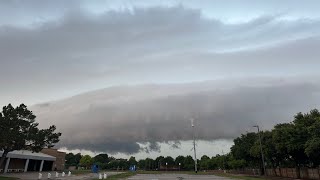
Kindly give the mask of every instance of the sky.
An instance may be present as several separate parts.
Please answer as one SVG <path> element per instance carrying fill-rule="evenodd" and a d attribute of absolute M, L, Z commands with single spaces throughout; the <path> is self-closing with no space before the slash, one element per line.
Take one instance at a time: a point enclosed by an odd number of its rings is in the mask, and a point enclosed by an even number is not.
<path fill-rule="evenodd" d="M 54 1 L 42 0 L 5 0 L 0 2 L 0 105 L 25 103 L 37 116 L 37 120 L 43 128 L 54 123 L 63 134 L 57 147 L 74 152 L 80 151 L 92 155 L 103 152 L 119 157 L 128 157 L 132 155 L 141 158 L 168 155 L 172 156 L 192 154 L 192 132 L 189 119 L 195 119 L 198 154 L 212 156 L 223 151 L 228 152 L 234 138 L 249 131 L 255 131 L 254 125 L 259 125 L 263 129 L 271 129 L 274 124 L 291 121 L 294 114 L 301 111 L 305 112 L 319 107 L 320 97 L 319 73 L 320 21 L 320 1 L 281 0 L 257 1 L 241 0 L 193 0 L 149 1 L 109 0 L 91 1 L 58 0 Z"/>

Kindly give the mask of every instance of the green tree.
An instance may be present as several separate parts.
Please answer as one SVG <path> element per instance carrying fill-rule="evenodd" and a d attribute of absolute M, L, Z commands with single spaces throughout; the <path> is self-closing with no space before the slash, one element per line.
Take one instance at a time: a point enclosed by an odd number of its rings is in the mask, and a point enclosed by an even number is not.
<path fill-rule="evenodd" d="M 187 156 L 186 157 L 183 163 L 183 167 L 187 170 L 194 170 L 194 165 L 195 163 L 193 158 L 189 155 Z"/>
<path fill-rule="evenodd" d="M 163 166 L 163 162 L 165 166 L 165 162 L 163 161 L 164 157 L 162 156 L 160 156 L 156 158 L 155 162 L 157 166 L 158 169 L 162 168 L 160 167 Z"/>
<path fill-rule="evenodd" d="M 213 156 L 210 162 L 214 165 L 216 169 L 225 169 L 226 165 L 226 155 L 221 155 L 217 154 L 214 158 Z"/>
<path fill-rule="evenodd" d="M 119 166 L 119 161 L 118 161 L 114 159 L 109 162 L 107 167 L 109 168 L 107 169 L 113 169 L 113 170 L 118 168 Z"/>
<path fill-rule="evenodd" d="M 138 166 L 140 170 L 146 170 L 146 160 L 142 159 L 138 161 Z"/>
<path fill-rule="evenodd" d="M 307 128 L 307 132 L 308 130 L 309 137 L 305 145 L 305 152 L 306 154 L 310 159 L 314 168 L 320 165 L 320 117 L 319 113 L 320 114 L 318 110 L 313 110 L 310 112 L 311 116 L 311 117 L 307 119 L 313 119 L 312 124 L 310 124 Z"/>
<path fill-rule="evenodd" d="M 137 162 L 135 157 L 131 156 L 128 161 L 129 165 L 137 165 Z"/>
<path fill-rule="evenodd" d="M 66 166 L 78 166 L 79 163 L 81 158 L 82 157 L 80 153 L 75 154 L 75 155 L 72 153 L 68 153 L 65 158 L 66 160 Z"/>
<path fill-rule="evenodd" d="M 98 164 L 98 167 L 102 169 L 106 169 L 107 167 L 107 163 L 109 162 L 109 158 L 108 154 L 100 154 L 96 155 L 93 159 L 93 161 L 97 166 Z"/>
<path fill-rule="evenodd" d="M 150 158 L 146 158 L 145 161 L 145 169 L 148 170 L 152 170 L 155 165 L 156 167 L 155 162 L 154 160 Z"/>
<path fill-rule="evenodd" d="M 165 163 L 167 163 L 168 167 L 170 167 L 174 165 L 174 159 L 170 156 L 168 156 L 163 159 L 164 165 L 167 165 Z"/>
<path fill-rule="evenodd" d="M 125 170 L 129 169 L 129 165 L 127 159 L 117 159 L 119 167 L 121 170 Z"/>
<path fill-rule="evenodd" d="M 55 133 L 56 127 L 53 125 L 46 129 L 38 129 L 38 123 L 35 122 L 36 117 L 33 112 L 27 109 L 27 107 L 23 103 L 15 108 L 10 104 L 3 107 L 2 112 L 0 112 L 0 148 L 3 152 L 2 156 L 0 160 L 0 166 L 2 165 L 8 153 L 15 150 L 19 150 L 23 149 L 30 150 L 35 152 L 39 152 L 45 147 L 49 148 L 53 147 L 55 143 L 59 142 L 59 138 L 61 135 L 61 133 Z"/>
<path fill-rule="evenodd" d="M 261 139 L 263 143 L 262 144 L 262 148 L 264 155 L 264 159 L 266 164 L 273 169 L 273 170 L 276 175 L 276 168 L 280 166 L 280 165 L 285 162 L 282 160 L 286 159 L 283 157 L 286 157 L 286 153 L 282 151 L 277 151 L 276 145 L 274 140 L 273 137 L 273 131 L 261 131 Z M 257 158 L 261 158 L 261 154 L 260 145 L 259 141 L 257 140 L 254 145 L 250 150 L 251 155 L 252 155 Z"/>
<path fill-rule="evenodd" d="M 232 160 L 228 161 L 228 166 L 229 166 L 233 169 L 241 169 L 245 167 L 246 165 L 246 164 L 245 160 L 241 159 L 243 160 L 231 159 Z"/>
<path fill-rule="evenodd" d="M 200 160 L 200 164 L 199 162 L 200 168 L 202 170 L 208 170 L 209 169 L 210 161 L 211 160 L 208 156 L 204 155 L 203 155 Z"/>
<path fill-rule="evenodd" d="M 109 159 L 109 158 L 108 154 L 100 154 L 96 155 L 93 159 L 96 164 L 96 162 L 101 163 L 108 163 Z"/>
<path fill-rule="evenodd" d="M 178 168 L 180 162 L 180 167 L 181 169 L 185 169 L 184 166 L 185 157 L 180 155 L 181 156 L 177 156 L 175 160 L 175 166 L 177 166 Z"/>
<path fill-rule="evenodd" d="M 231 153 L 234 158 L 240 160 L 245 160 L 246 164 L 246 166 L 254 168 L 257 167 L 259 167 L 261 158 L 258 158 L 254 156 L 250 153 L 251 148 L 253 147 L 258 138 L 257 134 L 252 132 L 245 134 L 243 134 L 239 137 L 235 139 L 234 140 L 234 144 L 231 148 Z"/>
<path fill-rule="evenodd" d="M 89 167 L 93 164 L 93 160 L 91 156 L 90 155 L 87 155 L 83 156 L 80 160 L 80 165 L 86 168 L 91 168 Z"/>

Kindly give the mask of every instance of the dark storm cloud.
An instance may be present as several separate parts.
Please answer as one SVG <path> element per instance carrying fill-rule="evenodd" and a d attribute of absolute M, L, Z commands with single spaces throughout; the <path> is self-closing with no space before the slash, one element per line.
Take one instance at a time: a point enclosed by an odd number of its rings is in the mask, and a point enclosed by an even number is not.
<path fill-rule="evenodd" d="M 81 148 L 94 151 L 133 153 L 142 150 L 138 143 L 149 143 L 147 151 L 159 151 L 160 147 L 157 142 L 166 142 L 175 141 L 177 146 L 179 141 L 192 139 L 190 124 L 190 118 L 196 118 L 197 136 L 200 140 L 230 139 L 236 137 L 254 125 L 258 124 L 267 129 L 280 122 L 289 122 L 294 114 L 300 111 L 306 111 L 319 106 L 320 94 L 320 88 L 316 83 L 319 79 L 312 81 L 299 81 L 287 79 L 278 80 L 262 78 L 247 82 L 240 79 L 241 87 L 231 82 L 219 84 L 219 82 L 207 82 L 190 84 L 170 85 L 150 85 L 130 87 L 119 87 L 102 90 L 77 96 L 64 100 L 51 103 L 49 107 L 39 106 L 32 107 L 38 116 L 39 124 L 46 125 L 54 122 L 63 134 L 60 146 L 64 146 L 70 149 L 75 148 Z M 251 82 L 257 82 L 254 86 Z"/>
<path fill-rule="evenodd" d="M 178 148 L 180 140 L 191 140 L 190 118 L 196 118 L 198 138 L 203 140 L 224 139 L 234 138 L 251 126 L 258 123 L 265 128 L 270 128 L 276 123 L 290 120 L 293 114 L 299 111 L 306 111 L 319 105 L 319 75 L 320 20 L 316 18 L 284 18 L 281 13 L 274 13 L 231 24 L 217 18 L 208 19 L 200 9 L 192 9 L 181 6 L 169 6 L 136 7 L 129 10 L 109 11 L 100 14 L 88 12 L 83 5 L 77 5 L 77 1 L 59 1 L 50 5 L 51 1 L 43 1 L 24 6 L 24 1 L 0 1 L 0 100 L 2 104 L 18 102 L 31 103 L 71 96 L 79 92 L 106 87 L 110 88 L 78 95 L 67 99 L 40 104 L 32 107 L 37 115 L 41 126 L 55 124 L 63 134 L 59 147 L 65 146 L 71 149 L 81 148 L 96 151 L 134 153 L 142 150 L 149 151 L 160 151 L 159 141 L 169 143 L 174 148 Z M 160 84 L 164 82 L 190 82 L 207 80 L 220 79 L 222 80 L 185 84 Z M 124 84 L 147 83 L 151 81 L 160 85 L 110 86 Z M 8 17 L 16 20 L 10 21 Z"/>

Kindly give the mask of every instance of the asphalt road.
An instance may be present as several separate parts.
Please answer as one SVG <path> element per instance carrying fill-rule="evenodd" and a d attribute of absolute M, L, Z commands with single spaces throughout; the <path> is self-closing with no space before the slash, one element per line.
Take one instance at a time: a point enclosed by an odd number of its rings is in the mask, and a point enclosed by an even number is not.
<path fill-rule="evenodd" d="M 48 173 L 52 173 L 50 174 L 52 175 L 50 179 L 63 180 L 90 180 L 99 178 L 99 175 L 94 173 L 90 173 L 81 175 L 73 175 L 69 176 L 61 177 L 61 173 L 60 173 L 58 178 L 55 177 L 55 172 L 42 172 L 42 176 L 43 175 L 41 179 L 48 179 Z M 11 177 L 15 177 L 19 178 L 23 180 L 34 180 L 38 179 L 39 173 L 37 172 L 30 172 L 26 173 L 8 173 L 3 176 Z M 108 176 L 121 173 L 122 172 L 107 172 Z M 103 173 L 102 171 L 101 173 Z"/>
<path fill-rule="evenodd" d="M 134 176 L 128 178 L 128 180 L 210 180 L 230 180 L 230 179 L 213 175 L 197 175 L 179 174 L 138 174 Z"/>

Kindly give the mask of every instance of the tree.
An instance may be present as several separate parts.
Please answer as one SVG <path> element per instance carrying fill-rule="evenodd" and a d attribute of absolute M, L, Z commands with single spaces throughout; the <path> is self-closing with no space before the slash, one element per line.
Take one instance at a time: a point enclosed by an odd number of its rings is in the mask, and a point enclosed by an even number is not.
<path fill-rule="evenodd" d="M 93 159 L 93 161 L 97 166 L 98 164 L 98 167 L 102 169 L 106 169 L 107 167 L 107 163 L 109 162 L 109 158 L 108 154 L 100 154 L 96 155 Z"/>
<path fill-rule="evenodd" d="M 72 153 L 68 153 L 65 158 L 66 160 L 66 166 L 78 166 L 79 163 L 81 158 L 82 157 L 80 153 L 75 154 L 75 155 Z"/>
<path fill-rule="evenodd" d="M 135 157 L 131 156 L 128 161 L 129 165 L 137 165 L 137 161 L 136 161 Z"/>
<path fill-rule="evenodd" d="M 108 154 L 100 154 L 96 155 L 93 159 L 94 163 L 108 163 L 109 162 L 109 158 Z"/>
<path fill-rule="evenodd" d="M 193 157 L 189 155 L 187 156 L 186 156 L 185 160 L 184 158 L 183 167 L 187 170 L 193 170 L 194 168 L 195 163 L 193 158 L 191 158 Z"/>
<path fill-rule="evenodd" d="M 143 170 L 141 169 L 146 170 L 146 160 L 141 159 L 141 160 L 138 161 L 138 166 L 140 170 Z"/>
<path fill-rule="evenodd" d="M 111 169 L 117 169 L 119 166 L 119 161 L 118 161 L 114 159 L 112 160 L 108 163 L 108 168 Z"/>
<path fill-rule="evenodd" d="M 314 168 L 320 165 L 320 114 L 318 110 L 313 110 L 309 113 L 311 117 L 307 119 L 313 119 L 312 123 L 307 127 L 307 132 L 308 130 L 309 137 L 305 145 L 305 152 L 306 154 L 310 159 Z"/>
<path fill-rule="evenodd" d="M 204 155 L 203 155 L 200 160 L 200 164 L 199 162 L 200 168 L 202 170 L 208 170 L 209 169 L 210 159 L 208 156 Z"/>
<path fill-rule="evenodd" d="M 156 163 L 159 170 L 160 170 L 160 169 L 163 164 L 164 163 L 166 162 L 163 161 L 164 157 L 162 156 L 160 156 L 156 158 L 155 163 Z"/>
<path fill-rule="evenodd" d="M 232 160 L 228 161 L 228 165 L 233 169 L 240 169 L 244 168 L 246 164 L 245 160 L 241 160 L 231 159 Z"/>
<path fill-rule="evenodd" d="M 210 161 L 209 166 L 214 167 L 216 169 L 225 169 L 226 165 L 225 159 L 226 161 L 226 155 L 221 155 L 217 154 L 214 158 L 213 156 L 212 159 Z"/>
<path fill-rule="evenodd" d="M 180 155 L 181 156 L 177 156 L 175 160 L 175 166 L 179 166 L 179 162 L 180 164 L 180 168 L 183 169 L 184 169 L 184 165 L 185 157 Z"/>
<path fill-rule="evenodd" d="M 53 125 L 46 129 L 38 129 L 38 123 L 35 122 L 36 117 L 33 112 L 27 109 L 27 107 L 23 103 L 15 108 L 10 104 L 3 107 L 2 112 L 0 112 L 0 148 L 3 152 L 2 156 L 0 160 L 0 166 L 3 164 L 6 157 L 9 152 L 16 150 L 20 150 L 24 149 L 26 150 L 30 150 L 34 152 L 38 152 L 46 147 L 50 148 L 54 146 L 55 143 L 59 142 L 59 138 L 61 135 L 61 133 L 55 133 L 56 127 Z"/>
<path fill-rule="evenodd" d="M 90 157 L 92 156 L 86 155 L 84 156 L 80 159 L 80 163 L 82 167 L 83 165 L 85 168 L 89 168 L 93 163 L 93 159 Z"/>
<path fill-rule="evenodd" d="M 164 158 L 163 161 L 165 164 L 166 162 L 168 166 L 173 166 L 174 164 L 174 159 L 170 156 L 168 156 Z"/>
<path fill-rule="evenodd" d="M 261 131 L 261 138 L 263 143 L 262 144 L 262 148 L 264 155 L 264 159 L 266 164 L 273 169 L 275 175 L 276 173 L 276 168 L 287 163 L 286 160 L 287 159 L 289 158 L 287 153 L 286 152 L 286 151 L 281 150 L 277 150 L 277 145 L 275 140 L 273 137 L 275 133 L 274 129 L 273 131 Z M 260 145 L 259 141 L 257 140 L 252 148 L 251 147 L 250 153 L 254 156 L 258 158 L 261 158 L 261 154 Z"/>
<path fill-rule="evenodd" d="M 119 168 L 121 168 L 123 170 L 129 169 L 129 167 L 127 159 L 117 159 L 118 163 L 119 162 L 118 166 L 119 164 Z"/>
<path fill-rule="evenodd" d="M 154 160 L 150 158 L 146 158 L 145 161 L 145 169 L 148 170 L 152 170 L 154 166 L 155 162 Z"/>
<path fill-rule="evenodd" d="M 254 145 L 258 138 L 257 134 L 252 132 L 251 133 L 243 134 L 239 137 L 235 139 L 234 140 L 234 144 L 231 148 L 231 153 L 234 158 L 240 160 L 245 160 L 246 163 L 247 161 L 247 166 L 250 167 L 256 167 L 260 165 L 260 159 L 262 158 L 258 158 L 254 156 L 250 153 L 250 150 Z"/>

